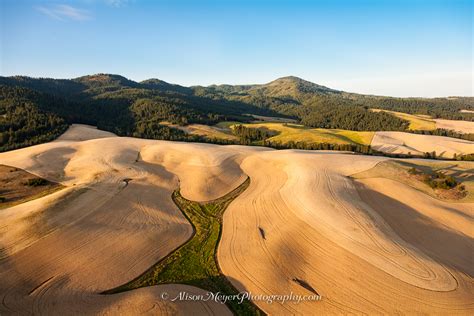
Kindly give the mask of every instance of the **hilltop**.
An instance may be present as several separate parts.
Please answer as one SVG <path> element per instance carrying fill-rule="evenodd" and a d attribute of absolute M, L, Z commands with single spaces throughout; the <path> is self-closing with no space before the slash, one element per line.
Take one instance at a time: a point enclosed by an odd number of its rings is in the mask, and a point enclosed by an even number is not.
<path fill-rule="evenodd" d="M 208 87 L 208 88 L 223 92 L 241 94 L 266 95 L 276 97 L 289 97 L 298 98 L 304 94 L 318 94 L 322 95 L 333 94 L 340 94 L 343 92 L 320 85 L 316 84 L 294 76 L 285 76 L 265 84 L 241 85 L 213 85 Z"/>

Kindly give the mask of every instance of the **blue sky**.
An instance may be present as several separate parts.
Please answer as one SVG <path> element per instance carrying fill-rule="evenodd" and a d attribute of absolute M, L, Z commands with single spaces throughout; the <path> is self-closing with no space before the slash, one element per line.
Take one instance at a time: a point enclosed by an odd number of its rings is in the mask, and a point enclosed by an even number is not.
<path fill-rule="evenodd" d="M 401 0 L 384 1 L 366 0 L 289 1 L 269 0 L 239 1 L 189 1 L 104 0 L 50 1 L 0 0 L 0 75 L 27 75 L 39 77 L 71 78 L 92 73 L 117 73 L 138 81 L 150 78 L 159 78 L 169 82 L 185 85 L 264 83 L 285 75 L 293 75 L 334 88 L 353 92 L 399 96 L 473 95 L 473 1 Z"/>

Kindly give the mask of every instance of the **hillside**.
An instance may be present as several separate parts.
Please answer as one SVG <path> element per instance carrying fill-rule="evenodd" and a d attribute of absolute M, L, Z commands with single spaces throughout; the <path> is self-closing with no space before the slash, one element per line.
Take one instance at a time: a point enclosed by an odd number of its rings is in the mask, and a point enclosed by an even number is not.
<path fill-rule="evenodd" d="M 30 114 L 29 130 L 33 130 L 32 120 L 42 120 L 41 115 L 49 116 L 66 124 L 79 123 L 94 125 L 121 136 L 132 136 L 156 139 L 189 140 L 194 141 L 203 139 L 195 136 L 190 136 L 179 129 L 163 124 L 164 121 L 183 126 L 193 123 L 209 125 L 224 121 L 234 121 L 247 122 L 253 119 L 249 115 L 277 116 L 295 119 L 299 123 L 309 127 L 363 131 L 405 131 L 409 129 L 410 122 L 385 111 L 374 112 L 370 109 L 382 109 L 407 113 L 430 115 L 435 118 L 452 119 L 474 121 L 474 113 L 468 112 L 474 109 L 474 98 L 447 98 L 441 99 L 397 98 L 361 95 L 332 89 L 292 76 L 280 78 L 267 84 L 245 85 L 222 85 L 185 87 L 157 79 L 151 79 L 140 82 L 136 82 L 119 75 L 107 74 L 95 74 L 72 79 L 31 78 L 22 76 L 8 77 L 0 77 L 1 94 L 0 101 L 2 113 L 6 113 L 13 108 L 24 105 L 23 98 L 27 97 L 30 103 L 43 104 Z M 36 141 L 28 143 L 5 135 L 9 133 L 11 123 L 1 120 L 1 150 L 6 150 L 48 140 L 58 134 L 54 127 L 36 129 L 31 135 L 38 137 Z M 45 103 L 44 99 L 54 100 Z"/>
<path fill-rule="evenodd" d="M 0 151 L 4 151 L 32 145 L 53 140 L 65 131 L 68 126 L 63 118 L 53 112 L 55 107 L 65 107 L 61 100 L 41 94 L 31 90 L 23 88 L 11 88 L 0 86 Z"/>
<path fill-rule="evenodd" d="M 90 127 L 74 125 L 59 140 L 0 154 L 3 172 L 3 203 L 8 203 L 0 213 L 0 314 L 91 315 L 106 314 L 117 315 L 177 315 L 259 315 L 257 308 L 269 315 L 383 314 L 472 315 L 474 232 L 472 228 L 474 178 L 472 174 L 473 162 L 446 162 L 418 159 L 396 159 L 322 151 L 274 150 L 269 148 L 160 141 L 116 136 Z M 226 295 L 247 292 L 257 295 L 239 305 L 230 301 L 171 299 L 183 292 L 193 296 L 219 292 Z M 455 187 L 434 190 L 425 179 L 437 175 L 454 181 Z M 318 300 L 261 300 L 256 296 L 271 297 L 288 293 L 314 299 L 317 294 Z M 45 184 L 56 186 L 50 194 L 37 196 L 49 191 Z M 18 194 L 30 201 L 18 204 Z"/>

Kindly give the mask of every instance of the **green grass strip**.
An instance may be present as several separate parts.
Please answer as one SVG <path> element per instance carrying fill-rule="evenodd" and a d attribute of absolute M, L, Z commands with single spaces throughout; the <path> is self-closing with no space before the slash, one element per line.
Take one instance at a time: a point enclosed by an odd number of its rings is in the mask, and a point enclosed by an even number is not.
<path fill-rule="evenodd" d="M 180 193 L 179 189 L 175 191 L 172 196 L 174 202 L 193 226 L 193 235 L 188 241 L 157 263 L 147 271 L 136 279 L 117 288 L 105 292 L 102 294 L 112 294 L 143 287 L 164 284 L 185 284 L 195 286 L 208 291 L 225 295 L 234 295 L 240 293 L 221 272 L 217 260 L 217 248 L 222 232 L 222 220 L 223 214 L 228 205 L 250 185 L 250 177 L 237 188 L 219 199 L 207 202 L 199 203 L 185 199 Z M 260 315 L 265 314 L 250 301 L 244 300 L 240 305 L 238 300 L 228 300 L 225 304 L 237 315 Z"/>

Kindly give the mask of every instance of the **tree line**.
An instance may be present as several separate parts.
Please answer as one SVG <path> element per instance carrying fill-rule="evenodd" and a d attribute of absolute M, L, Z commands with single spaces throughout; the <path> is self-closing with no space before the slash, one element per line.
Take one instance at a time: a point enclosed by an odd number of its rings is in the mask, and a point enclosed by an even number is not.
<path fill-rule="evenodd" d="M 474 134 L 472 133 L 460 133 L 454 130 L 440 129 L 439 127 L 438 129 L 432 130 L 411 130 L 409 131 L 410 133 L 426 135 L 431 135 L 448 137 L 462 139 L 470 141 L 474 141 Z"/>

